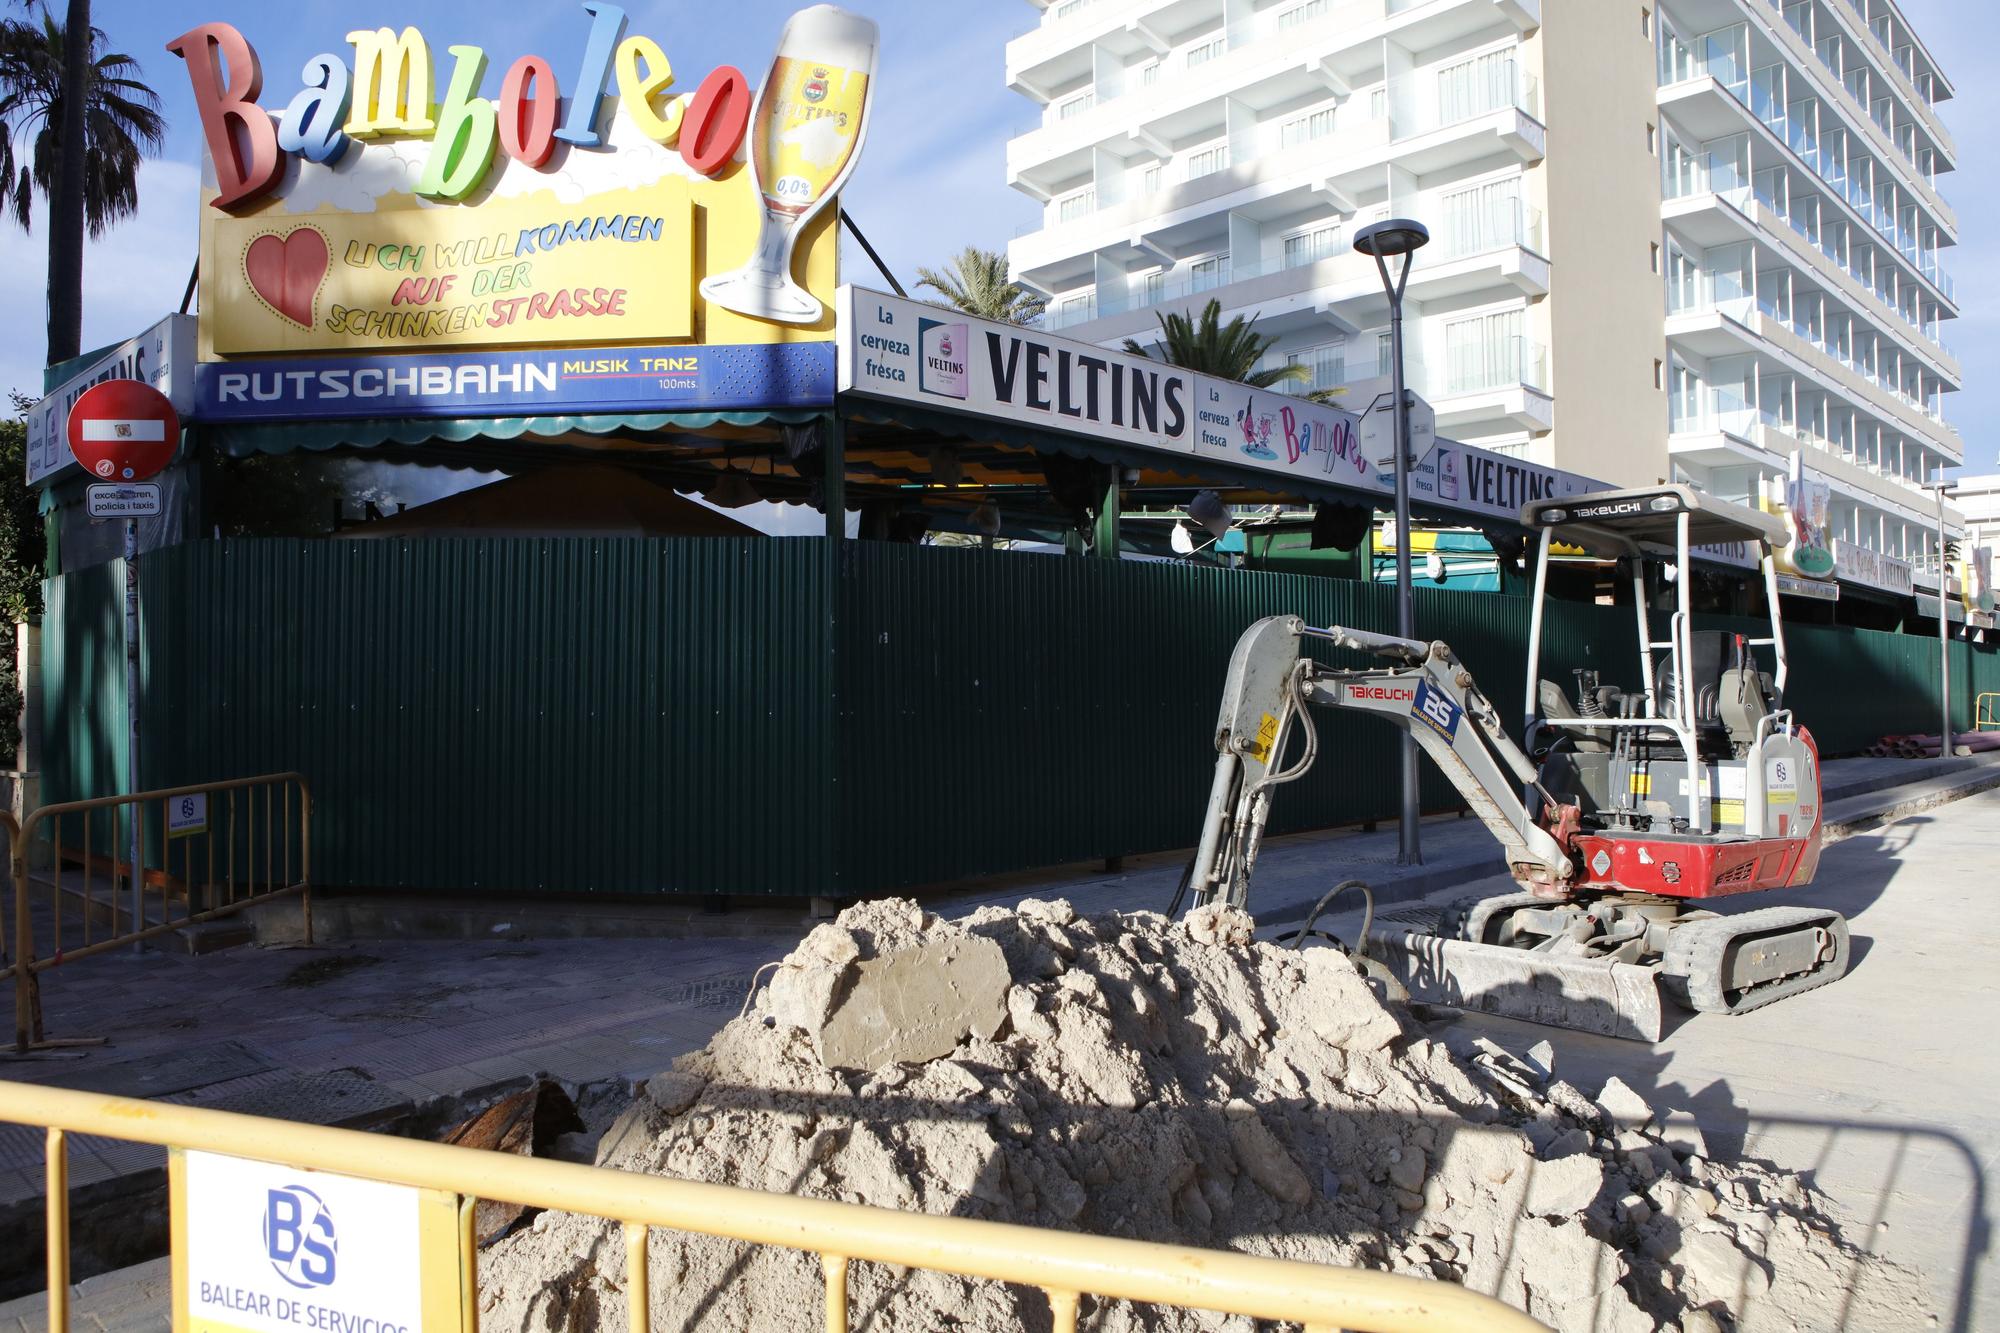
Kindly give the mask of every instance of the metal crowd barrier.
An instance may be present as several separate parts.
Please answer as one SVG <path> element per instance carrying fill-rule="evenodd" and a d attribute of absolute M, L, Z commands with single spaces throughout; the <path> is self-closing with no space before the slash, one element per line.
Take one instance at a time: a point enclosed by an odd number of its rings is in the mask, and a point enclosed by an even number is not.
<path fill-rule="evenodd" d="M 2000 730 L 2000 693 L 1986 692 L 1978 694 L 1976 702 L 1975 730 L 1981 731 L 1992 730 Z"/>
<path fill-rule="evenodd" d="M 817 1200 L 154 1102 L 0 1081 L 0 1120 L 46 1128 L 48 1330 L 68 1330 L 68 1234 L 66 1134 L 87 1134 L 166 1147 L 174 1212 L 175 1327 L 187 1326 L 189 1151 L 406 1187 L 456 1202 L 457 1240 L 424 1250 L 424 1288 L 456 1293 L 457 1333 L 476 1333 L 478 1317 L 474 1216 L 480 1198 L 591 1216 L 621 1223 L 626 1241 L 628 1328 L 643 1333 L 649 1317 L 648 1235 L 658 1227 L 818 1253 L 825 1277 L 825 1330 L 846 1333 L 848 1264 L 856 1260 L 901 1265 L 1040 1288 L 1050 1301 L 1055 1333 L 1074 1333 L 1081 1294 L 1299 1323 L 1310 1333 L 1365 1329 L 1374 1333 L 1532 1332 L 1545 1326 L 1499 1301 L 1452 1284 L 1400 1275 Z"/>
<path fill-rule="evenodd" d="M 311 795 L 304 775 L 288 772 L 43 806 L 28 814 L 18 827 L 7 817 L 14 888 L 13 955 L 7 970 L 14 980 L 16 1052 L 50 1044 L 41 1024 L 40 974 L 52 968 L 235 913 L 286 894 L 300 894 L 305 940 L 311 943 L 310 857 Z M 52 860 L 45 884 L 47 895 L 38 923 L 30 862 L 43 834 Z M 132 865 L 130 821 L 137 820 L 140 855 Z"/>

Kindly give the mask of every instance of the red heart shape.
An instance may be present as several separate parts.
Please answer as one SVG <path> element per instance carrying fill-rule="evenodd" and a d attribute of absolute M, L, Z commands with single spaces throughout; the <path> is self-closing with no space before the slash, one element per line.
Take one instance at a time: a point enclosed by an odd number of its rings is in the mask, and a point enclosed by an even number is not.
<path fill-rule="evenodd" d="M 300 227 L 282 237 L 270 232 L 256 237 L 246 249 L 243 263 L 245 275 L 253 291 L 278 315 L 304 328 L 313 328 L 318 294 L 329 270 L 330 252 L 326 237 L 317 228 Z"/>

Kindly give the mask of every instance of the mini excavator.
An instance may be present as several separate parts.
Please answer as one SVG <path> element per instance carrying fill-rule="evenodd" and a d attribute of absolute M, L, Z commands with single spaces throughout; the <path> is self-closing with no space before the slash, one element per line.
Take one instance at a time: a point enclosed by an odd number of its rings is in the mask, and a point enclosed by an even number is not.
<path fill-rule="evenodd" d="M 1849 928 L 1837 911 L 1780 906 L 1720 915 L 1703 905 L 1728 896 L 1809 885 L 1817 867 L 1823 830 L 1819 759 L 1811 735 L 1782 704 L 1788 671 L 1773 550 L 1788 536 L 1779 518 L 1674 485 L 1539 501 L 1523 508 L 1536 568 L 1520 743 L 1449 646 L 1272 616 L 1251 626 L 1234 649 L 1214 740 L 1219 757 L 1190 883 L 1194 902 L 1249 907 L 1251 879 L 1275 790 L 1307 772 L 1319 752 L 1313 705 L 1376 715 L 1411 734 L 1500 844 L 1520 891 L 1444 909 L 1411 909 L 1364 927 L 1361 951 L 1394 976 L 1415 1000 L 1639 1040 L 1659 1040 L 1663 994 L 1696 1013 L 1740 1014 L 1840 978 L 1849 963 Z M 1551 551 L 1559 543 L 1618 558 L 1633 580 L 1640 681 L 1625 689 L 1578 670 L 1573 692 L 1539 676 Z M 1768 638 L 1693 627 L 1691 559 L 1701 548 L 1740 544 L 1758 552 L 1770 613 Z M 1660 638 L 1647 602 L 1646 565 L 1667 565 L 1678 602 Z M 1328 666 L 1309 654 L 1315 643 L 1376 659 L 1372 666 Z"/>

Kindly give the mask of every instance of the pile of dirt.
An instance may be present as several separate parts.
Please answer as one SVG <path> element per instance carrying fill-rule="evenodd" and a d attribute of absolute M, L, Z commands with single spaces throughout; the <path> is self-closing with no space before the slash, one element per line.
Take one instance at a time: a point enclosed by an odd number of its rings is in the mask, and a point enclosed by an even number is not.
<path fill-rule="evenodd" d="M 1660 1113 L 1615 1079 L 1594 1098 L 1556 1077 L 1545 1047 L 1521 1060 L 1482 1042 L 1447 1044 L 1400 1007 L 1385 1005 L 1341 952 L 1253 944 L 1248 916 L 1208 908 L 1177 924 L 1151 912 L 1080 917 L 1065 902 L 1032 901 L 946 923 L 908 901 L 884 900 L 853 908 L 802 941 L 745 1015 L 647 1086 L 605 1137 L 598 1161 L 621 1169 L 798 1195 L 1400 1272 L 1488 1291 L 1561 1330 L 1900 1328 L 1922 1320 L 1919 1282 L 1844 1242 L 1820 1198 L 1793 1174 L 1713 1159 L 1689 1117 Z M 671 1232 L 653 1239 L 653 1329 L 760 1330 L 818 1326 L 823 1281 L 814 1255 Z M 485 1252 L 480 1283 L 486 1328 L 570 1330 L 623 1323 L 624 1248 L 616 1229 L 593 1219 L 548 1215 Z M 853 1328 L 1047 1329 L 1050 1317 L 1040 1292 L 860 1262 L 850 1274 Z M 1086 1300 L 1082 1327 L 1107 1330 L 1249 1328 L 1247 1320 Z"/>

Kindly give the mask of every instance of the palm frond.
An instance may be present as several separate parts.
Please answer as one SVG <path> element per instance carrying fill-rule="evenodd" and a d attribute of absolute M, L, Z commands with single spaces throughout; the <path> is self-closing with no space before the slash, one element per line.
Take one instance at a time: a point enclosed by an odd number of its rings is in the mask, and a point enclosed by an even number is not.
<path fill-rule="evenodd" d="M 24 229 L 28 225 L 35 195 L 52 196 L 61 164 L 74 159 L 80 163 L 85 195 L 85 227 L 92 237 L 137 211 L 139 168 L 146 157 L 161 150 L 168 128 L 159 96 L 142 81 L 139 61 L 127 52 L 103 52 L 105 33 L 93 27 L 88 36 L 93 57 L 83 90 L 85 137 L 80 153 L 72 153 L 62 141 L 64 108 L 68 93 L 63 76 L 67 32 L 46 5 L 38 21 L 0 20 L 0 125 L 6 140 L 0 151 L 0 180 L 6 191 L 5 205 Z"/>
<path fill-rule="evenodd" d="M 953 260 L 945 272 L 919 267 L 917 286 L 937 291 L 946 304 L 973 316 L 1022 325 L 1034 323 L 1045 312 L 1046 298 L 1021 286 L 1011 279 L 1005 254 L 968 245 Z"/>
<path fill-rule="evenodd" d="M 1235 316 L 1226 324 L 1221 323 L 1221 301 L 1210 298 L 1197 318 L 1184 311 L 1163 311 L 1159 316 L 1161 334 L 1158 345 L 1166 362 L 1188 369 L 1261 388 L 1310 379 L 1311 370 L 1299 363 L 1260 369 L 1256 367 L 1277 340 L 1255 332 L 1256 317 Z M 1123 346 L 1126 353 L 1150 357 L 1150 351 L 1128 338 Z"/>

